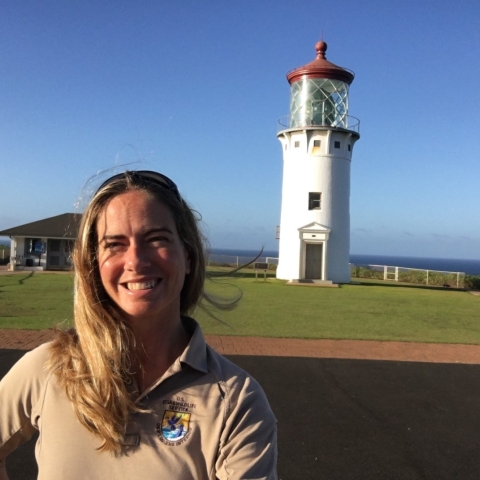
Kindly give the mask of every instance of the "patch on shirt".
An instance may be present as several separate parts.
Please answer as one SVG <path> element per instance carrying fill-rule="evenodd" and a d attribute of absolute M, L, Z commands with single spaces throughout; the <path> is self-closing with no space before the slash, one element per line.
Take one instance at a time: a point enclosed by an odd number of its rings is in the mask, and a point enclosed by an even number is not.
<path fill-rule="evenodd" d="M 156 431 L 159 439 L 165 444 L 171 446 L 180 445 L 186 441 L 191 435 L 190 421 L 191 417 L 191 413 L 180 412 L 172 410 L 165 410 L 161 425 L 157 422 Z"/>

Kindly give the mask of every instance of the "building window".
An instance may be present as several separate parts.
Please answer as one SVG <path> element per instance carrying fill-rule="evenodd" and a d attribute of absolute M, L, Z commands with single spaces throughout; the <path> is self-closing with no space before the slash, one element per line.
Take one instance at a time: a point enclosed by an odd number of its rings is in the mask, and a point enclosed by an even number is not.
<path fill-rule="evenodd" d="M 26 256 L 37 253 L 41 253 L 41 240 L 38 238 L 25 238 L 25 246 L 24 255 Z"/>
<path fill-rule="evenodd" d="M 340 149 L 340 141 L 335 141 L 334 144 L 334 148 L 339 149 Z"/>
<path fill-rule="evenodd" d="M 321 140 L 314 140 L 313 143 L 312 154 L 320 153 Z"/>
<path fill-rule="evenodd" d="M 317 192 L 310 192 L 309 195 L 309 200 L 308 209 L 311 210 L 320 210 L 321 208 L 321 193 Z"/>
<path fill-rule="evenodd" d="M 294 148 L 299 148 L 300 146 L 300 141 L 295 141 L 294 144 Z"/>
<path fill-rule="evenodd" d="M 284 150 L 287 150 L 288 147 L 286 143 L 284 146 Z"/>

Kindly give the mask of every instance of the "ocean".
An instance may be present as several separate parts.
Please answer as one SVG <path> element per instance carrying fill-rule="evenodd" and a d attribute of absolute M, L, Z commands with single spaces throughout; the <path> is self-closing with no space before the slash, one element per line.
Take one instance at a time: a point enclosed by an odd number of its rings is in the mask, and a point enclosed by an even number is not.
<path fill-rule="evenodd" d="M 350 263 L 358 265 L 383 265 L 442 271 L 457 272 L 462 272 L 468 275 L 480 275 L 480 260 L 468 259 L 454 259 L 438 258 L 373 255 L 350 254 Z M 253 258 L 259 254 L 261 250 L 222 249 L 211 248 L 211 254 L 224 256 Z M 261 255 L 262 258 L 267 257 L 278 257 L 278 251 L 270 250 L 264 250 Z"/>

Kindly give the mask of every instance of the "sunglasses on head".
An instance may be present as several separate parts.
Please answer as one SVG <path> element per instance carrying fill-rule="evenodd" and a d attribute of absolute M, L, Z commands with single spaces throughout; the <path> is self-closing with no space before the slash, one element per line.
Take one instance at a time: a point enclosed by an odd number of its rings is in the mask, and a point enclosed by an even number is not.
<path fill-rule="evenodd" d="M 132 177 L 136 177 L 144 181 L 148 182 L 153 183 L 174 193 L 178 199 L 180 199 L 180 195 L 177 187 L 175 183 L 170 179 L 166 176 L 157 172 L 145 170 L 140 170 L 138 171 L 127 171 L 113 176 L 109 178 L 104 182 L 101 185 L 97 190 L 96 194 L 97 193 L 115 180 L 125 178 L 127 175 Z"/>

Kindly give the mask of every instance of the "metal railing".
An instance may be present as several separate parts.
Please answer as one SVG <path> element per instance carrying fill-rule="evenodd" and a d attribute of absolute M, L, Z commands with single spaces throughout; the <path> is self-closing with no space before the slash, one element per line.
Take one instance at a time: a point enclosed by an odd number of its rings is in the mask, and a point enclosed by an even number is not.
<path fill-rule="evenodd" d="M 465 272 L 454 272 L 430 270 L 384 265 L 358 264 L 360 265 L 350 263 L 351 274 L 352 278 L 361 278 L 391 282 L 395 282 L 431 286 L 458 288 L 462 289 L 465 288 Z M 207 264 L 221 266 L 238 267 L 253 261 L 255 257 L 210 254 L 208 258 Z M 275 268 L 278 264 L 278 257 L 259 257 L 254 261 L 267 263 L 271 268 Z"/>
<path fill-rule="evenodd" d="M 347 115 L 342 116 L 342 120 L 332 120 L 327 117 L 319 121 L 316 119 L 304 119 L 304 121 L 294 127 L 291 127 L 290 118 L 291 120 L 291 115 L 282 116 L 278 121 L 278 131 L 281 131 L 292 128 L 313 128 L 317 127 L 338 128 L 355 132 L 359 134 L 360 128 L 360 120 L 355 117 Z"/>
<path fill-rule="evenodd" d="M 465 272 L 456 272 L 429 270 L 403 267 L 382 265 L 362 265 L 350 264 L 351 272 L 352 277 L 359 278 L 363 278 L 387 281 L 433 286 L 459 288 L 464 288 L 465 284 Z"/>
<path fill-rule="evenodd" d="M 214 265 L 227 266 L 238 267 L 246 264 L 253 261 L 255 257 L 251 257 L 230 255 L 210 254 L 207 261 L 207 265 Z M 270 267 L 270 265 L 278 265 L 278 258 L 272 257 L 262 256 L 264 257 L 259 257 L 254 261 L 259 262 L 268 263 Z"/>

